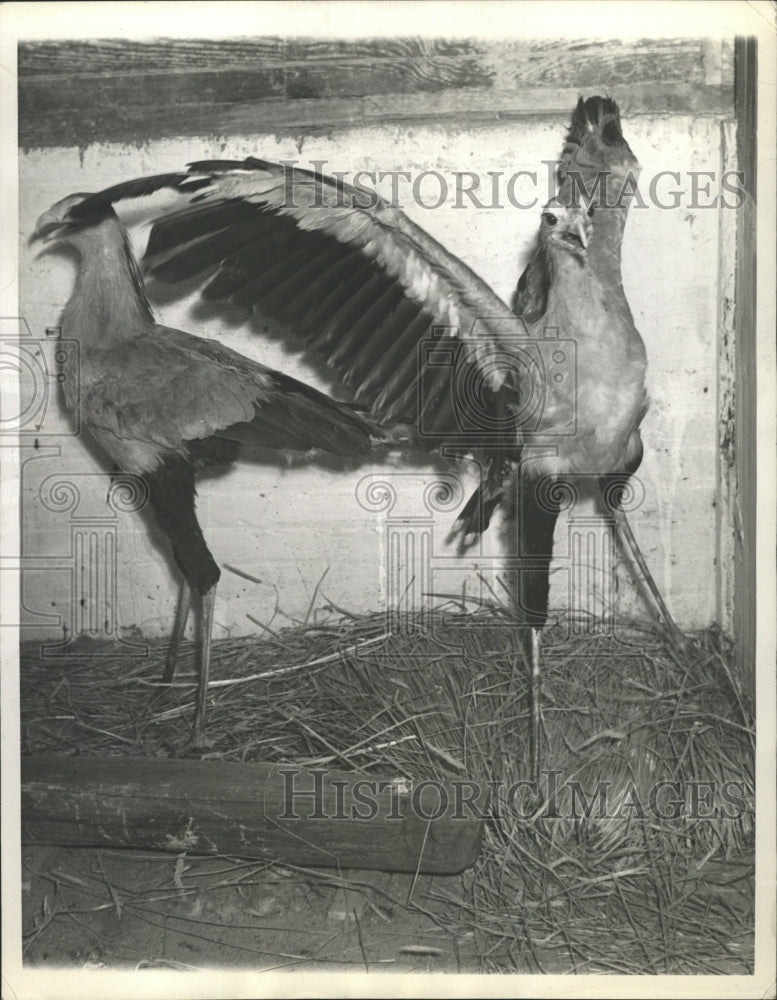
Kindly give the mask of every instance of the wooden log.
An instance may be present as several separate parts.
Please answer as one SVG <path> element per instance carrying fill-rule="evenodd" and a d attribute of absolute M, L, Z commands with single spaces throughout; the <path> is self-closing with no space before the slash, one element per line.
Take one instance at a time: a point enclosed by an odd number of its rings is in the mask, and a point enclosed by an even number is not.
<path fill-rule="evenodd" d="M 179 853 L 238 855 L 303 866 L 355 868 L 388 871 L 455 874 L 472 865 L 478 855 L 488 799 L 488 790 L 466 781 L 421 782 L 325 769 L 308 770 L 293 764 L 262 764 L 122 757 L 110 758 L 22 756 L 22 839 L 26 843 L 128 847 Z"/>

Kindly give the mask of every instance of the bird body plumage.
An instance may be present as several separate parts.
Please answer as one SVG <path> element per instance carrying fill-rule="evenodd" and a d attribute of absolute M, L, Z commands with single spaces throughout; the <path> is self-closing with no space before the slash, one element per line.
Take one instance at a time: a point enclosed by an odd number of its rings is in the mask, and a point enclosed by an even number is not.
<path fill-rule="evenodd" d="M 260 448 L 306 452 L 316 449 L 343 456 L 365 454 L 372 440 L 368 426 L 355 414 L 324 402 L 326 397 L 302 390 L 299 384 L 229 351 L 217 342 L 204 340 L 158 325 L 149 334 L 102 350 L 82 352 L 80 404 L 81 423 L 124 471 L 141 475 L 154 470 L 169 456 L 190 457 L 192 443 L 212 438 Z M 65 334 L 72 337 L 76 331 L 63 324 Z"/>
<path fill-rule="evenodd" d="M 228 464 L 252 451 L 299 452 L 319 451 L 342 457 L 365 455 L 374 445 L 394 443 L 394 433 L 312 388 L 247 358 L 217 342 L 155 323 L 127 234 L 110 206 L 88 220 L 73 221 L 72 209 L 84 201 L 81 194 L 61 200 L 38 220 L 36 234 L 72 246 L 80 258 L 73 292 L 62 313 L 61 335 L 79 343 L 79 351 L 66 354 L 65 405 L 78 413 L 80 423 L 120 471 L 143 477 L 152 511 L 169 540 L 184 581 L 165 678 L 170 681 L 186 621 L 192 587 L 206 599 L 202 630 L 203 658 L 195 731 L 196 740 L 202 739 L 213 602 L 220 573 L 203 537 L 195 512 L 195 472 L 208 466 Z"/>
<path fill-rule="evenodd" d="M 582 258 L 563 249 L 545 248 L 551 274 L 546 307 L 542 317 L 529 326 L 530 335 L 541 338 L 549 330 L 558 330 L 563 339 L 575 343 L 574 390 L 554 391 L 553 383 L 544 385 L 542 418 L 536 431 L 528 431 L 522 435 L 525 445 L 537 444 L 537 458 L 528 447 L 524 452 L 524 462 L 534 475 L 562 476 L 566 474 L 598 476 L 613 472 L 625 472 L 624 451 L 626 442 L 639 426 L 647 407 L 645 384 L 646 360 L 644 345 L 631 319 L 608 287 L 603 286 L 588 256 Z M 553 455 L 542 456 L 540 445 L 554 444 Z M 575 425 L 575 434 L 565 430 Z"/>

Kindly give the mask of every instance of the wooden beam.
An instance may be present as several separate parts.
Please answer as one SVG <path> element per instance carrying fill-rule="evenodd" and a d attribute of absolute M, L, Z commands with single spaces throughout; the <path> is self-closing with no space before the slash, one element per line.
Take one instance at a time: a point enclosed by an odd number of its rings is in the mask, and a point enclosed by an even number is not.
<path fill-rule="evenodd" d="M 736 575 L 737 549 L 741 542 L 738 538 L 737 527 L 739 499 L 738 471 L 736 457 L 736 402 L 737 398 L 736 329 L 737 235 L 741 210 L 721 208 L 719 215 L 718 323 L 717 352 L 718 452 L 718 471 L 716 495 L 716 530 L 717 600 L 716 621 L 727 635 L 734 636 L 737 586 Z M 721 123 L 721 145 L 720 176 L 730 175 L 737 171 L 737 122 L 733 119 Z"/>
<path fill-rule="evenodd" d="M 303 135 L 359 124 L 449 122 L 469 126 L 534 115 L 567 117 L 581 93 L 614 92 L 625 114 L 660 113 L 729 115 L 733 110 L 731 60 L 725 43 L 699 39 L 624 40 L 617 39 L 545 40 L 422 39 L 412 38 L 341 40 L 258 38 L 235 41 L 168 40 L 149 42 L 115 41 L 23 43 L 19 46 L 19 140 L 22 148 L 85 147 L 95 142 L 140 143 L 169 136 L 258 134 L 263 133 Z"/>
<path fill-rule="evenodd" d="M 26 843 L 126 847 L 178 853 L 235 855 L 306 866 L 455 874 L 474 864 L 479 852 L 488 793 L 466 782 L 420 782 L 324 769 L 308 770 L 293 764 L 261 764 L 124 757 L 109 758 L 22 756 L 22 839 Z"/>
<path fill-rule="evenodd" d="M 757 492 L 756 429 L 757 384 L 756 361 L 756 309 L 757 163 L 757 74 L 758 40 L 753 37 L 735 39 L 735 96 L 737 127 L 737 161 L 747 199 L 737 215 L 737 261 L 735 287 L 735 359 L 736 379 L 734 429 L 737 484 L 737 533 L 735 545 L 735 640 L 743 687 L 753 700 L 755 691 L 755 640 L 757 595 L 756 558 L 756 496 Z"/>

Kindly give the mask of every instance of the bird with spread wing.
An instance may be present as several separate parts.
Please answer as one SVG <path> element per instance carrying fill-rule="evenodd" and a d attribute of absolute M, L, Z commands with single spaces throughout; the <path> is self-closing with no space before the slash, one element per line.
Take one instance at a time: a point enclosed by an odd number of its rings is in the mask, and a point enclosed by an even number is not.
<path fill-rule="evenodd" d="M 266 328 L 329 366 L 379 422 L 411 425 L 415 447 L 479 454 L 483 464 L 482 483 L 461 513 L 453 531 L 464 548 L 484 530 L 499 504 L 517 521 L 519 565 L 515 586 L 515 601 L 533 677 L 533 763 L 538 767 L 540 631 L 547 618 L 553 532 L 559 512 L 558 483 L 606 497 L 621 534 L 639 563 L 674 641 L 683 642 L 640 555 L 619 502 L 624 484 L 640 464 L 643 449 L 638 428 L 647 408 L 644 344 L 634 324 L 622 287 L 620 263 L 623 230 L 639 167 L 622 133 L 617 105 L 607 97 L 578 102 L 559 168 L 559 192 L 543 211 L 537 248 L 519 283 L 513 311 L 475 273 L 393 205 L 331 177 L 256 159 L 194 162 L 187 170 L 123 182 L 73 206 L 72 215 L 84 219 L 120 200 L 170 188 L 184 198 L 183 206 L 154 220 L 145 258 L 152 276 L 170 283 L 203 275 L 203 298 L 251 307 Z"/>
<path fill-rule="evenodd" d="M 73 212 L 88 196 L 77 194 L 61 199 L 38 219 L 34 236 L 50 245 L 71 247 L 79 257 L 75 286 L 61 317 L 61 335 L 79 342 L 79 352 L 67 356 L 64 389 L 66 407 L 78 413 L 80 423 L 119 470 L 142 478 L 151 510 L 171 544 L 174 558 L 183 578 L 163 681 L 171 683 L 194 591 L 204 598 L 200 625 L 201 661 L 194 732 L 195 745 L 203 741 L 214 603 L 220 572 L 207 546 L 195 513 L 195 473 L 210 467 L 229 465 L 242 457 L 277 452 L 320 452 L 346 457 L 368 454 L 374 445 L 391 445 L 395 435 L 343 404 L 294 379 L 248 359 L 218 342 L 156 324 L 126 230 L 109 205 L 78 220 Z"/>

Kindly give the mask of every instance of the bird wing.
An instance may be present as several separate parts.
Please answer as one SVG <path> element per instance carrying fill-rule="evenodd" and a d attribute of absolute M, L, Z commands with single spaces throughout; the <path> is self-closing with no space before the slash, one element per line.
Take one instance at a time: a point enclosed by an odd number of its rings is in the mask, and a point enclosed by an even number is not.
<path fill-rule="evenodd" d="M 157 336 L 163 336 L 168 344 L 174 344 L 224 371 L 240 375 L 260 386 L 261 393 L 253 402 L 256 413 L 249 429 L 238 433 L 233 425 L 229 427 L 230 438 L 268 447 L 306 451 L 314 448 L 340 455 L 364 453 L 372 442 L 376 444 L 407 444 L 408 431 L 403 425 L 387 426 L 372 419 L 357 406 L 336 400 L 309 385 L 260 363 L 252 360 L 214 340 L 197 337 L 172 328 L 157 327 Z M 218 436 L 228 436 L 219 430 Z"/>
<path fill-rule="evenodd" d="M 412 424 L 430 443 L 470 436 L 471 428 L 462 429 L 458 407 L 464 390 L 464 406 L 482 410 L 485 426 L 493 415 L 493 400 L 509 378 L 510 340 L 526 332 L 509 308 L 477 275 L 398 209 L 375 195 L 325 176 L 252 158 L 242 161 L 209 161 L 192 164 L 187 172 L 125 182 L 84 200 L 73 212 L 84 217 L 109 203 L 170 187 L 188 198 L 183 208 L 154 221 L 146 256 L 152 275 L 174 283 L 213 269 L 203 296 L 251 307 L 278 334 L 302 343 L 303 349 L 325 361 L 381 421 Z"/>
<path fill-rule="evenodd" d="M 296 380 L 258 364 L 219 344 L 164 327 L 157 327 L 153 333 L 89 355 L 90 374 L 82 395 L 81 410 L 87 429 L 124 471 L 142 473 L 155 469 L 164 456 L 174 453 L 187 455 L 192 442 L 216 439 L 274 449 L 305 451 L 319 448 L 341 456 L 368 452 L 375 427 L 346 405 L 339 403 Z"/>

